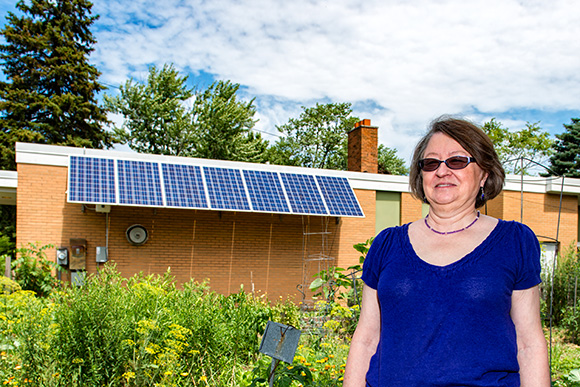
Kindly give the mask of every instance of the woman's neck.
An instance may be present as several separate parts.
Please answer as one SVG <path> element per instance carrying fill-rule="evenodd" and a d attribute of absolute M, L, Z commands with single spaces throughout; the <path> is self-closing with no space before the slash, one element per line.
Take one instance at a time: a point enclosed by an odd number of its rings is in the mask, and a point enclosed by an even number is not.
<path fill-rule="evenodd" d="M 477 211 L 474 206 L 470 206 L 463 209 L 447 210 L 443 208 L 439 208 L 431 207 L 429 211 L 428 220 L 428 226 L 441 232 L 447 232 L 463 228 L 472 223 L 477 218 Z"/>

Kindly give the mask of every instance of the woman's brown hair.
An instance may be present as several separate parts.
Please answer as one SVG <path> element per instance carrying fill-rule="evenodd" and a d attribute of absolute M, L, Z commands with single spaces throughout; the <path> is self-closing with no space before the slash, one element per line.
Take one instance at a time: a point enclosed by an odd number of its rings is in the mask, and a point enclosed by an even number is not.
<path fill-rule="evenodd" d="M 413 196 L 426 202 L 423 186 L 423 180 L 419 162 L 423 157 L 426 148 L 432 136 L 436 133 L 442 133 L 450 137 L 459 143 L 471 156 L 475 158 L 476 162 L 483 171 L 488 174 L 483 190 L 483 199 L 480 191 L 477 196 L 475 205 L 476 209 L 484 205 L 486 201 L 494 198 L 502 191 L 505 177 L 505 173 L 498 156 L 490 139 L 481 128 L 470 122 L 464 119 L 455 118 L 448 116 L 442 116 L 432 122 L 427 133 L 419 142 L 415 148 L 409 174 L 410 189 Z"/>

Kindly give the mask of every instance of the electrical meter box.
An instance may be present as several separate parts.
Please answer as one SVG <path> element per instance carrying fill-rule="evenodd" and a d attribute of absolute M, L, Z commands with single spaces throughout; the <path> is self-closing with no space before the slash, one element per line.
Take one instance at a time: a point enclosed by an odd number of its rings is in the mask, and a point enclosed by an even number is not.
<path fill-rule="evenodd" d="M 71 250 L 69 266 L 70 270 L 86 270 L 86 252 L 87 248 L 85 239 L 70 239 Z"/>
<path fill-rule="evenodd" d="M 108 259 L 108 251 L 107 247 L 101 246 L 97 246 L 96 249 L 96 262 L 99 263 L 106 263 Z"/>
<path fill-rule="evenodd" d="M 67 266 L 68 264 L 68 248 L 64 247 L 61 247 L 56 249 L 56 258 L 57 264 L 63 266 Z"/>

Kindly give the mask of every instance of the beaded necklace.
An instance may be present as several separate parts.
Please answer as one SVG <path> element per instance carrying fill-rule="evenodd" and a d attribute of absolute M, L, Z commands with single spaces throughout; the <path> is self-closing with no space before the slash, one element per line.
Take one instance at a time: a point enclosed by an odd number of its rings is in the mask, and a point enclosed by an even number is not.
<path fill-rule="evenodd" d="M 435 233 L 442 235 L 447 235 L 457 233 L 466 230 L 472 226 L 477 222 L 480 217 L 480 211 L 477 211 L 477 215 L 476 217 L 470 224 L 463 228 L 457 230 L 445 232 L 442 232 L 434 229 L 428 224 L 427 220 L 429 216 L 429 213 L 424 219 L 424 221 L 427 228 Z"/>

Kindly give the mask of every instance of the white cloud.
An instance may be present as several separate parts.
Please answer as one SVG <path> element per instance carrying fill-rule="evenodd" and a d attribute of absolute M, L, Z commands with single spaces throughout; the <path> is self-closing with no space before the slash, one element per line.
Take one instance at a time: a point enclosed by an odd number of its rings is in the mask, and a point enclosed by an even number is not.
<path fill-rule="evenodd" d="M 345 0 L 326 1 L 306 0 L 275 2 L 267 0 L 229 1 L 175 0 L 160 2 L 144 0 L 131 2 L 107 0 L 95 3 L 95 11 L 102 15 L 94 30 L 98 43 L 92 59 L 103 73 L 103 82 L 118 84 L 130 77 L 145 78 L 148 65 L 174 62 L 177 68 L 210 73 L 221 79 L 229 79 L 246 87 L 249 95 L 257 99 L 260 121 L 257 128 L 275 133 L 275 127 L 298 115 L 302 104 L 310 106 L 319 101 L 352 102 L 357 108 L 354 114 L 371 120 L 381 129 L 380 141 L 397 149 L 407 158 L 413 143 L 432 118 L 444 113 L 457 113 L 501 117 L 502 112 L 531 109 L 552 111 L 578 109 L 580 105 L 580 55 L 580 25 L 576 19 L 580 6 L 575 0 L 534 1 L 490 0 L 349 1 Z M 365 109 L 365 102 L 370 102 L 373 108 Z"/>

